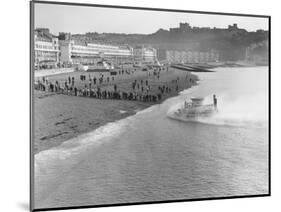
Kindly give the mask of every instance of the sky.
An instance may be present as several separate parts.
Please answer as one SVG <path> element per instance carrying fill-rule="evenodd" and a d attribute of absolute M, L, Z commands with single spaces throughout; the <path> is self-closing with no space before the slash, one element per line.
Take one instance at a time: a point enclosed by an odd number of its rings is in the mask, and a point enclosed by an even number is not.
<path fill-rule="evenodd" d="M 254 31 L 258 29 L 268 30 L 268 22 L 267 18 L 248 17 L 221 15 L 217 15 L 186 13 L 175 12 L 157 11 L 134 10 L 130 9 L 108 8 L 90 7 L 66 5 L 58 5 L 35 3 L 35 7 L 34 11 L 35 15 L 35 28 L 42 27 L 50 29 L 50 32 L 56 35 L 60 32 L 69 32 L 73 34 L 79 33 L 82 34 L 87 32 L 110 33 L 124 33 L 128 34 L 132 33 L 149 34 L 156 32 L 159 28 L 167 29 L 177 27 L 180 22 L 188 22 L 191 26 L 204 27 L 209 27 L 226 28 L 234 23 L 237 23 L 239 28 L 243 28 L 249 31 Z"/>

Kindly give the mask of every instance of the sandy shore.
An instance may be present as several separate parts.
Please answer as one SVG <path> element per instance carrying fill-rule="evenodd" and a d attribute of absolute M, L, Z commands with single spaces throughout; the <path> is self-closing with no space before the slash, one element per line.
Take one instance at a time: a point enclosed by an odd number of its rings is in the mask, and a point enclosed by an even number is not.
<path fill-rule="evenodd" d="M 148 107 L 156 103 L 150 102 L 146 102 L 122 100 L 100 99 L 86 97 L 72 96 L 40 91 L 35 90 L 34 95 L 34 152 L 35 154 L 39 152 L 59 145 L 63 142 L 80 134 L 91 131 L 110 122 L 122 119 Z M 160 74 L 160 78 L 156 80 L 153 76 L 148 77 L 147 73 L 137 72 L 137 74 L 120 77 L 121 78 L 116 77 L 114 82 L 121 88 L 125 90 L 131 89 L 131 84 L 133 80 L 148 79 L 152 89 L 156 90 L 157 87 L 164 84 L 171 87 L 172 91 L 169 93 L 164 95 L 162 101 L 155 104 L 158 104 L 168 98 L 176 95 L 181 91 L 190 87 L 195 84 L 196 84 L 197 76 L 185 71 L 170 68 L 169 71 L 165 71 Z M 81 73 L 74 72 L 72 73 L 62 74 L 55 76 L 50 76 L 48 80 L 53 81 L 57 80 L 63 82 L 69 76 L 73 76 L 78 77 Z M 103 88 L 108 88 L 113 87 L 111 83 L 103 84 Z M 176 86 L 174 80 L 179 79 L 177 84 L 178 90 L 175 89 Z M 187 77 L 193 79 L 193 81 L 186 80 Z M 92 75 L 98 73 L 90 73 Z"/>

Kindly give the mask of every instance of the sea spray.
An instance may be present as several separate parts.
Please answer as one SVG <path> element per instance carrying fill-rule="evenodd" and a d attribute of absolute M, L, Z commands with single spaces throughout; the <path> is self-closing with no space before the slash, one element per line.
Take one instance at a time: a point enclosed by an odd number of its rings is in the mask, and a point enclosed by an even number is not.
<path fill-rule="evenodd" d="M 201 117 L 199 116 L 195 118 L 189 119 L 183 117 L 177 118 L 174 114 L 177 110 L 183 107 L 183 102 L 187 100 L 194 95 L 196 95 L 196 90 L 193 90 L 193 92 L 189 91 L 183 92 L 182 91 L 180 99 L 184 101 L 173 103 L 175 104 L 171 105 L 167 113 L 167 116 L 174 119 L 180 119 L 181 121 L 196 122 L 208 124 L 221 125 L 243 127 L 261 127 L 263 128 L 267 126 L 268 118 L 268 98 L 264 91 L 262 92 L 257 91 L 255 92 L 245 93 L 242 95 L 237 95 L 221 91 L 216 93 L 218 101 L 218 111 L 219 112 L 207 117 Z M 212 94 L 204 97 L 203 104 L 212 104 L 213 98 Z"/>

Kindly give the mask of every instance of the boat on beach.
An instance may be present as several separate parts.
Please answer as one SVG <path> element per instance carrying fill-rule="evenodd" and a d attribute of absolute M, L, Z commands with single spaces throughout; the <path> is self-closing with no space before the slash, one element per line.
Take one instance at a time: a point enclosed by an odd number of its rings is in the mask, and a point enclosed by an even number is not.
<path fill-rule="evenodd" d="M 191 119 L 203 117 L 209 117 L 213 115 L 218 112 L 217 105 L 217 99 L 215 95 L 213 95 L 213 103 L 211 104 L 203 104 L 204 100 L 204 98 L 200 97 L 193 97 L 189 100 L 191 101 L 185 101 L 182 107 L 175 111 L 173 115 L 173 118 L 183 120 L 187 119 Z"/>

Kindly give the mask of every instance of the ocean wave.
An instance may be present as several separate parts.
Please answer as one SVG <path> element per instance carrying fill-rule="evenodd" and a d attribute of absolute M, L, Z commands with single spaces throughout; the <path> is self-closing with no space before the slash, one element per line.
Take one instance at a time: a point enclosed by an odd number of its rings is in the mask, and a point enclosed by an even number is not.
<path fill-rule="evenodd" d="M 89 149 L 97 147 L 102 144 L 113 140 L 113 138 L 121 134 L 126 128 L 129 124 L 131 117 L 127 117 L 127 118 L 112 122 L 100 127 L 95 130 L 88 133 L 82 134 L 76 137 L 70 139 L 64 142 L 60 145 L 56 147 L 40 152 L 35 155 L 34 165 L 35 171 L 35 175 L 40 176 L 43 174 L 51 174 L 52 170 L 57 171 L 60 166 L 66 161 L 69 165 L 75 162 L 75 156 L 79 156 L 80 154 L 89 150 Z"/>

